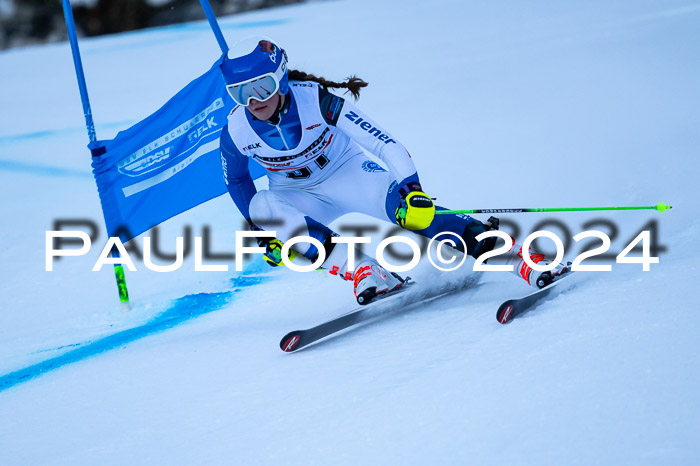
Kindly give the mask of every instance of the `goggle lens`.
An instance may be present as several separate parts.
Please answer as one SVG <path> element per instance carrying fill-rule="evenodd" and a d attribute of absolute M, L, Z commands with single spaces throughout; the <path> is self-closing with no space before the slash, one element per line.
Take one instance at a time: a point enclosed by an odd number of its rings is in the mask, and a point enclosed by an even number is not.
<path fill-rule="evenodd" d="M 271 98 L 279 89 L 279 85 L 273 74 L 269 74 L 241 83 L 227 85 L 226 89 L 235 102 L 243 106 L 249 106 L 251 98 L 263 102 Z"/>

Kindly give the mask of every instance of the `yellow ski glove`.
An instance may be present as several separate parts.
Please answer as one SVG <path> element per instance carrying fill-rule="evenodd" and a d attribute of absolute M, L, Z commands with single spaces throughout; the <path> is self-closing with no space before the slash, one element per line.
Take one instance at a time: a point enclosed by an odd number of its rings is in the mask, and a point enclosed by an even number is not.
<path fill-rule="evenodd" d="M 276 267 L 284 264 L 282 261 L 282 251 L 283 243 L 276 238 L 257 237 L 256 239 L 259 247 L 264 247 L 266 250 L 262 258 L 271 266 Z M 293 261 L 297 256 L 297 252 L 290 248 L 288 251 L 288 260 Z M 258 227 L 257 225 L 251 224 L 251 231 L 262 231 L 262 228 Z"/>
<path fill-rule="evenodd" d="M 429 227 L 433 220 L 435 215 L 435 207 L 431 198 L 421 190 L 422 188 L 417 183 L 409 187 L 404 187 L 399 191 L 404 193 L 407 189 L 411 189 L 401 200 L 395 214 L 397 222 L 401 227 L 411 230 L 421 230 Z"/>
<path fill-rule="evenodd" d="M 285 265 L 282 261 L 282 251 L 283 243 L 276 238 L 274 238 L 269 240 L 265 246 L 266 250 L 265 254 L 263 256 L 264 260 L 271 266 L 276 267 L 276 266 Z M 292 261 L 297 257 L 297 252 L 290 248 L 288 251 L 288 260 Z"/>

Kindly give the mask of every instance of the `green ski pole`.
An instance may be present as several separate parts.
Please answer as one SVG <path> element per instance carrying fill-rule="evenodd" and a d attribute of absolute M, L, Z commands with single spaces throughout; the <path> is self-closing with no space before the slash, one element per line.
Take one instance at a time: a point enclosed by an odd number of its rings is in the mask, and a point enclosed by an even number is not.
<path fill-rule="evenodd" d="M 465 214 L 498 213 L 516 213 L 539 212 L 553 212 L 576 211 L 603 211 L 626 210 L 655 210 L 662 212 L 673 207 L 669 206 L 662 202 L 653 206 L 637 206 L 615 207 L 589 207 L 567 208 L 525 208 L 503 209 L 483 209 L 461 210 L 448 210 L 436 211 L 435 214 Z"/>

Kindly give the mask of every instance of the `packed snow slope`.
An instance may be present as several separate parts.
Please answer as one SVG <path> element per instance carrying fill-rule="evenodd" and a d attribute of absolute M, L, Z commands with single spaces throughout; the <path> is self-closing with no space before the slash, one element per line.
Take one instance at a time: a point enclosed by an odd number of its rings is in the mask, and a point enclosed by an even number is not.
<path fill-rule="evenodd" d="M 450 208 L 556 207 L 672 204 L 669 212 L 527 214 L 503 216 L 507 232 L 519 227 L 521 240 L 544 218 L 562 223 L 539 226 L 566 238 L 592 228 L 612 235 L 613 271 L 580 274 L 575 286 L 505 327 L 495 322 L 495 310 L 503 300 L 527 293 L 527 287 L 508 273 L 484 273 L 470 289 L 410 312 L 397 314 L 295 354 L 281 353 L 277 343 L 286 332 L 324 321 L 353 307 L 352 287 L 326 274 L 271 270 L 254 260 L 243 271 L 195 273 L 192 256 L 177 273 L 153 273 L 137 260 L 137 272 L 126 274 L 134 310 L 121 312 L 110 267 L 90 272 L 106 237 L 103 229 L 88 256 L 57 260 L 54 272 L 45 272 L 45 234 L 57 219 L 89 219 L 102 226 L 102 215 L 90 167 L 86 133 L 68 43 L 0 52 L 0 264 L 0 464 L 533 464 L 700 464 L 700 315 L 697 304 L 699 211 L 700 3 L 696 1 L 485 2 L 446 0 L 419 2 L 359 0 L 309 3 L 219 19 L 230 42 L 249 33 L 272 36 L 288 50 L 292 66 L 336 80 L 355 74 L 370 82 L 357 104 L 390 130 L 411 152 L 427 192 Z M 218 46 L 205 21 L 80 41 L 98 137 L 107 138 L 150 114 L 218 58 Z M 225 195 L 165 223 L 160 229 L 161 249 L 170 252 L 187 225 L 197 237 L 209 226 L 213 252 L 231 252 L 242 218 Z M 640 230 L 654 228 L 660 262 L 644 273 L 640 264 L 614 264 L 614 258 Z M 425 260 L 412 274 L 422 287 L 470 274 L 471 261 L 452 275 L 436 274 Z M 357 215 L 340 219 L 334 227 L 375 221 Z M 573 260 L 582 247 L 572 241 L 566 257 Z"/>

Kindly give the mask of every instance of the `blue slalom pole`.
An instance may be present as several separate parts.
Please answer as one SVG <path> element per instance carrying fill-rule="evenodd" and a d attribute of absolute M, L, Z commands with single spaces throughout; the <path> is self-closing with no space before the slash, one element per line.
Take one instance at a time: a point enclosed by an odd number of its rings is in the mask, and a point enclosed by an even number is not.
<path fill-rule="evenodd" d="M 88 146 L 93 157 L 97 157 L 105 153 L 105 148 L 103 144 L 98 143 L 91 110 L 83 68 L 79 50 L 76 30 L 70 0 L 62 0 L 62 5 L 70 43 L 83 109 L 88 134 L 90 143 Z M 114 267 L 120 300 L 123 311 L 129 311 L 131 308 L 129 302 L 128 291 L 126 285 L 123 266 L 115 263 Z M 117 253 L 113 252 L 111 257 L 117 257 Z"/>
<path fill-rule="evenodd" d="M 224 38 L 221 30 L 210 4 L 208 0 L 200 0 L 200 3 L 209 22 L 211 28 L 216 38 L 220 48 L 223 54 L 227 53 L 229 48 Z"/>
<path fill-rule="evenodd" d="M 94 143 L 97 140 L 91 110 L 82 63 L 78 46 L 78 42 L 70 0 L 62 0 L 64 15 L 68 33 L 76 74 L 78 81 L 79 89 L 90 143 Z"/>

